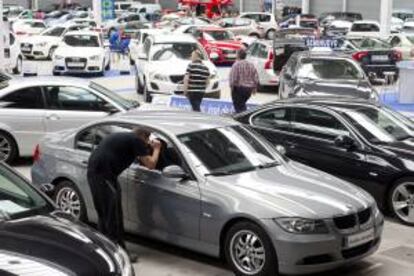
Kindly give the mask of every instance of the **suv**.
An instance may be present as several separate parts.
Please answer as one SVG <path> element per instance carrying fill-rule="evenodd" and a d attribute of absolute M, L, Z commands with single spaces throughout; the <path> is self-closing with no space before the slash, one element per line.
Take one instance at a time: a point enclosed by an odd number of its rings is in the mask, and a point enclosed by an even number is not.
<path fill-rule="evenodd" d="M 183 94 L 184 86 L 183 88 L 184 77 L 188 66 L 191 62 L 191 53 L 195 50 L 200 51 L 203 55 L 203 63 L 210 69 L 211 78 L 206 93 L 206 97 L 220 98 L 220 82 L 216 67 L 210 60 L 206 52 L 196 39 L 191 36 L 187 35 L 168 34 L 164 35 L 160 35 L 148 37 L 138 51 L 138 58 L 135 62 L 136 70 L 136 88 L 138 94 L 143 94 L 146 102 L 152 102 L 152 94 L 161 94 L 165 95 L 176 94 Z"/>
<path fill-rule="evenodd" d="M 278 28 L 278 24 L 276 20 L 274 15 L 270 13 L 258 12 L 247 12 L 249 13 L 244 13 L 239 16 L 241 18 L 245 18 L 253 20 L 257 23 L 264 27 L 265 34 L 267 39 L 273 39 L 276 31 Z"/>

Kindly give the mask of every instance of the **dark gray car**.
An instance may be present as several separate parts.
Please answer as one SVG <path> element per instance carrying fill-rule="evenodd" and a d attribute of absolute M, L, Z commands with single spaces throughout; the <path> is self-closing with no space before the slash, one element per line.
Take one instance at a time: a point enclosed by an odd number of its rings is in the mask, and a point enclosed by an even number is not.
<path fill-rule="evenodd" d="M 279 96 L 283 99 L 295 97 L 322 96 L 343 97 L 347 97 L 377 100 L 378 98 L 377 93 L 371 85 L 367 77 L 359 64 L 346 55 L 328 50 L 315 50 L 309 51 L 296 52 L 292 55 L 280 73 Z"/>
<path fill-rule="evenodd" d="M 148 111 L 142 112 L 131 112 L 96 122 L 75 130 L 48 136 L 37 149 L 31 175 L 34 183 L 52 183 L 55 187 L 53 198 L 62 209 L 82 219 L 96 222 L 96 214 L 86 176 L 87 164 L 90 153 L 105 136 L 112 132 L 129 131 L 134 127 L 144 127 L 152 130 L 152 136 L 162 140 L 162 153 L 156 170 L 149 170 L 136 163 L 119 176 L 123 197 L 124 224 L 127 231 L 156 239 L 214 256 L 225 256 L 227 260 L 237 275 L 274 275 L 278 272 L 291 274 L 316 272 L 334 268 L 363 258 L 378 250 L 383 226 L 383 218 L 372 197 L 360 188 L 322 172 L 287 159 L 266 141 L 260 138 L 250 129 L 230 119 L 213 117 L 194 113 L 166 111 Z"/>

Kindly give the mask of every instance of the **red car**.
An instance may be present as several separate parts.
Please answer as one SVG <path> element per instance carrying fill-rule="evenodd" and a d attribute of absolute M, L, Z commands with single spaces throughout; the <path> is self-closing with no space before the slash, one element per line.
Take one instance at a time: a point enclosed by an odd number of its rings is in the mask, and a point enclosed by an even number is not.
<path fill-rule="evenodd" d="M 220 27 L 212 27 L 198 27 L 193 33 L 205 49 L 215 64 L 219 64 L 232 63 L 236 60 L 237 51 L 245 47 L 240 41 L 238 41 L 232 33 Z M 216 53 L 217 55 L 212 54 Z"/>

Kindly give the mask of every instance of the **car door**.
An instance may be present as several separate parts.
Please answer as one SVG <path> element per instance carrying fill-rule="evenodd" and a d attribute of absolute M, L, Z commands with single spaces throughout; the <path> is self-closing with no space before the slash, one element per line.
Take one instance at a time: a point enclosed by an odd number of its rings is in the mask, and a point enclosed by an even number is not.
<path fill-rule="evenodd" d="M 109 113 L 117 111 L 117 108 L 107 101 L 88 90 L 86 88 L 74 86 L 51 86 L 53 85 L 43 87 L 47 103 L 47 108 L 45 116 L 46 132 L 53 132 L 78 127 L 84 124 L 107 116 Z"/>
<path fill-rule="evenodd" d="M 320 109 L 303 107 L 294 107 L 292 111 L 291 133 L 293 134 L 290 146 L 286 147 L 287 152 L 287 156 L 297 161 L 358 184 L 362 179 L 366 179 L 368 174 L 366 159 L 362 144 L 344 124 L 344 123 L 331 113 Z M 355 146 L 352 150 L 336 145 L 334 141 L 338 136 L 348 136 L 355 140 Z"/>
<path fill-rule="evenodd" d="M 164 135 L 161 141 L 164 141 L 160 158 L 156 170 L 150 170 L 138 164 L 133 164 L 128 171 L 128 193 L 130 198 L 129 203 L 129 218 L 134 224 L 137 232 L 147 235 L 167 240 L 173 243 L 177 242 L 176 237 L 198 240 L 199 236 L 200 210 L 200 192 L 198 182 L 191 176 L 192 174 L 178 150 Z M 189 175 L 188 179 L 182 180 L 166 178 L 161 171 L 170 165 L 176 165 L 182 167 Z"/>
<path fill-rule="evenodd" d="M 258 48 L 260 47 L 260 43 L 256 42 L 253 42 L 249 47 L 246 52 L 247 56 L 246 59 L 253 63 L 256 68 L 257 68 L 258 62 Z"/>
<path fill-rule="evenodd" d="M 294 137 L 291 132 L 291 120 L 292 112 L 291 108 L 287 107 L 271 107 L 266 109 L 258 111 L 252 115 L 250 119 L 250 123 L 258 133 L 262 135 L 268 140 L 275 146 L 280 145 L 286 148 L 290 147 L 292 143 L 292 140 Z"/>
<path fill-rule="evenodd" d="M 32 152 L 35 146 L 45 134 L 46 129 L 45 124 L 45 119 L 46 113 L 45 106 L 45 102 L 43 97 L 41 88 L 37 86 L 27 87 L 11 91 L 0 98 L 0 126 L 6 131 L 10 131 L 16 140 L 19 148 L 20 155 L 30 155 Z"/>
<path fill-rule="evenodd" d="M 297 57 L 294 53 L 283 68 L 280 75 L 281 80 L 279 86 L 280 84 L 280 88 L 281 94 L 279 96 L 282 98 L 288 98 L 291 94 L 293 90 L 295 83 L 296 83 L 295 78 L 296 67 L 298 66 L 298 61 Z"/>
<path fill-rule="evenodd" d="M 269 74 L 265 71 L 267 70 L 266 63 L 268 62 L 269 58 L 269 51 L 268 47 L 264 44 L 262 44 L 260 43 L 257 51 L 256 68 L 259 74 L 259 76 L 263 76 L 262 77 L 267 75 Z"/>

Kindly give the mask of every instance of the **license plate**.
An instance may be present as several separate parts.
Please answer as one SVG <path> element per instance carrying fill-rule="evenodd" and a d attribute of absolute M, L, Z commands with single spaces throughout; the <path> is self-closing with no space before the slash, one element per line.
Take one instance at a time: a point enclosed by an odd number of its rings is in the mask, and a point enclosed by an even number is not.
<path fill-rule="evenodd" d="M 346 248 L 350 248 L 358 246 L 366 243 L 374 239 L 375 235 L 374 233 L 374 229 L 370 229 L 370 230 L 360 233 L 349 236 L 346 238 L 345 243 Z"/>
<path fill-rule="evenodd" d="M 24 51 L 31 51 L 30 47 L 22 47 L 21 50 Z"/>
<path fill-rule="evenodd" d="M 67 65 L 71 67 L 84 67 L 84 63 L 80 62 L 69 62 Z"/>
<path fill-rule="evenodd" d="M 382 62 L 390 60 L 389 59 L 388 55 L 373 55 L 371 58 L 372 61 L 378 61 Z"/>

